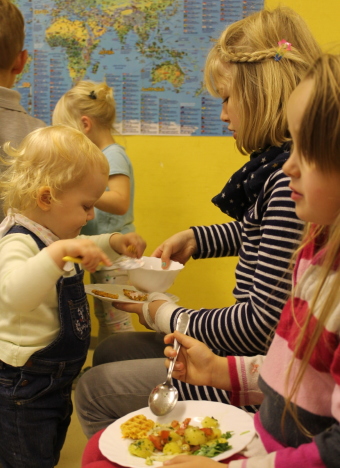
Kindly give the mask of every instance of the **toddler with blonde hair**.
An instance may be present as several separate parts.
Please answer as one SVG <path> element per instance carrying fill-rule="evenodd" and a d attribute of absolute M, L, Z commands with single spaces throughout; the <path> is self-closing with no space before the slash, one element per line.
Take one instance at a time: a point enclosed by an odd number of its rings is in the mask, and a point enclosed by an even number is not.
<path fill-rule="evenodd" d="M 78 264 L 67 261 L 67 257 L 78 257 L 85 269 L 94 272 L 100 263 L 109 266 L 122 254 L 141 257 L 146 243 L 135 233 L 111 233 L 94 236 L 79 236 L 82 227 L 94 217 L 94 206 L 106 188 L 109 170 L 107 159 L 99 149 L 79 131 L 65 126 L 54 126 L 39 129 L 27 135 L 16 150 L 7 142 L 4 147 L 8 157 L 4 163 L 9 166 L 0 179 L 1 194 L 7 214 L 0 226 L 0 437 L 5 443 L 0 444 L 0 460 L 4 465 L 19 468 L 50 468 L 56 465 L 64 442 L 72 411 L 71 393 L 72 383 L 80 371 L 86 358 L 90 339 L 90 315 L 83 282 L 84 271 Z"/>

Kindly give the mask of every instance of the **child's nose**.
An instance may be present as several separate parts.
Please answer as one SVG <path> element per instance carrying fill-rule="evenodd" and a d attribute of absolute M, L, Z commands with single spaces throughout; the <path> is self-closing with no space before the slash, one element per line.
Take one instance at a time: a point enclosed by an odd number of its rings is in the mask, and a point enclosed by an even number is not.
<path fill-rule="evenodd" d="M 296 163 L 296 157 L 293 151 L 288 159 L 283 166 L 282 169 L 285 174 L 290 177 L 297 177 L 298 175 L 298 170 L 299 172 L 298 166 Z"/>
<path fill-rule="evenodd" d="M 92 207 L 87 213 L 87 220 L 91 220 L 95 218 L 95 216 L 94 207 Z"/>
<path fill-rule="evenodd" d="M 225 106 L 223 106 L 220 114 L 220 120 L 224 122 L 228 122 L 229 120 L 228 112 L 226 111 Z"/>

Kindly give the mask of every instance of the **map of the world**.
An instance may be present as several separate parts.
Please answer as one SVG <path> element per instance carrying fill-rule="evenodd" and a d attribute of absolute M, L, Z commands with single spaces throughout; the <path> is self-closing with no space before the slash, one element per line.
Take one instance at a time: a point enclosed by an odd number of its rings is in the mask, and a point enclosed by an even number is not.
<path fill-rule="evenodd" d="M 50 124 L 51 114 L 58 99 L 79 80 L 105 81 L 113 87 L 117 108 L 116 129 L 123 135 L 197 135 L 214 136 L 228 134 L 227 126 L 219 120 L 221 103 L 206 92 L 203 85 L 203 70 L 206 56 L 213 43 L 226 26 L 264 7 L 262 0 L 55 0 L 15 0 L 24 16 L 26 25 L 26 39 L 25 46 L 30 56 L 23 73 L 18 77 L 15 87 L 22 95 L 22 105 L 33 115 Z"/>

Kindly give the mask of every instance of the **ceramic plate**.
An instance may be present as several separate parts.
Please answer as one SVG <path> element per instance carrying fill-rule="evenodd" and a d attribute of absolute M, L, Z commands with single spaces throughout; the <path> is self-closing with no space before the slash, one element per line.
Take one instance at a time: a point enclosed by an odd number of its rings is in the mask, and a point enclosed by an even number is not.
<path fill-rule="evenodd" d="M 111 284 L 86 284 L 85 289 L 86 293 L 91 295 L 101 300 L 108 302 L 116 302 L 137 303 L 141 303 L 144 301 L 138 301 L 130 299 L 124 295 L 123 289 L 127 289 L 133 291 L 135 291 L 139 293 L 148 295 L 148 293 L 143 292 L 139 291 L 133 286 L 129 285 Z M 119 297 L 116 299 L 100 296 L 93 293 L 92 290 L 97 290 L 105 292 L 112 294 L 118 294 Z M 174 302 L 176 302 L 180 299 L 176 296 L 168 293 L 164 293 Z"/>
<path fill-rule="evenodd" d="M 255 433 L 253 417 L 244 411 L 233 406 L 217 402 L 203 401 L 185 401 L 183 402 L 178 402 L 173 411 L 167 415 L 160 417 L 155 416 L 148 407 L 142 409 L 129 414 L 119 419 L 106 428 L 99 440 L 99 448 L 103 455 L 111 461 L 117 463 L 122 466 L 132 468 L 146 468 L 145 459 L 139 458 L 129 454 L 128 447 L 132 441 L 129 439 L 123 439 L 121 434 L 120 425 L 135 415 L 141 414 L 158 423 L 167 424 L 175 419 L 181 422 L 186 418 L 191 418 L 191 424 L 199 426 L 201 421 L 207 416 L 213 417 L 218 420 L 220 429 L 224 432 L 233 431 L 233 435 L 228 441 L 233 448 L 213 458 L 216 461 L 225 459 L 241 451 L 251 440 Z M 154 461 L 154 466 L 163 466 L 162 462 Z"/>

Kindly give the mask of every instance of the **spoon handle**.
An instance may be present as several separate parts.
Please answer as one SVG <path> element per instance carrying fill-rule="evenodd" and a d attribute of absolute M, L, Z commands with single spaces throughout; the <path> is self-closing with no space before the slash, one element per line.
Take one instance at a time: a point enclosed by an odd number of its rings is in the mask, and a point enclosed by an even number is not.
<path fill-rule="evenodd" d="M 188 328 L 189 322 L 189 315 L 186 313 L 182 313 L 178 319 L 176 326 L 176 330 L 177 330 L 182 333 L 185 334 Z M 166 381 L 170 381 L 175 363 L 181 346 L 175 338 L 174 342 L 174 346 L 173 347 L 176 352 L 176 353 L 175 357 L 171 360 L 168 371 L 167 377 Z"/>

